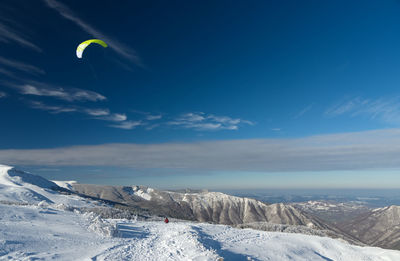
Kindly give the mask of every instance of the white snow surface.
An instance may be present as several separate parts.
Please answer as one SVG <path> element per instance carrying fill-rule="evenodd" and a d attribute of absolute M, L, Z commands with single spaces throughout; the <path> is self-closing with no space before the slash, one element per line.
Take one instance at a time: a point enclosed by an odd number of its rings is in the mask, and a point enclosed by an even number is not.
<path fill-rule="evenodd" d="M 132 189 L 135 195 L 140 197 L 146 200 L 151 200 L 152 197 L 151 194 L 154 190 L 154 189 L 146 187 L 133 186 Z"/>
<path fill-rule="evenodd" d="M 54 188 L 58 188 L 57 184 L 37 175 L 32 174 L 17 170 L 12 167 L 4 165 L 0 165 L 0 201 L 30 204 L 37 204 L 41 203 L 52 204 L 62 204 L 68 206 L 73 206 L 80 207 L 93 205 L 87 200 L 77 196 L 67 195 L 63 195 L 51 189 Z"/>
<path fill-rule="evenodd" d="M 219 257 L 229 260 L 331 260 L 339 261 L 376 260 L 400 260 L 400 251 L 386 250 L 378 248 L 353 246 L 330 238 L 284 233 L 259 231 L 248 229 L 238 229 L 227 226 L 186 222 L 179 222 L 166 224 L 161 221 L 145 221 L 109 220 L 102 221 L 98 218 L 87 218 L 87 215 L 50 208 L 41 208 L 34 206 L 16 206 L 0 204 L 0 260 L 150 260 L 215 260 Z M 110 237 L 104 230 L 91 228 L 95 223 L 99 229 L 103 226 L 110 226 L 115 229 L 115 237 Z"/>
<path fill-rule="evenodd" d="M 90 207 L 96 204 L 75 196 L 58 194 L 48 188 L 53 185 L 40 177 L 16 171 L 10 167 L 0 165 L 0 198 L 8 200 L 0 203 L 0 260 L 150 260 L 210 260 L 215 261 L 222 257 L 226 260 L 313 260 L 358 261 L 400 260 L 400 251 L 388 250 L 372 247 L 358 247 L 331 238 L 275 232 L 269 232 L 246 229 L 238 229 L 222 225 L 172 221 L 167 224 L 161 221 L 137 221 L 110 219 L 105 220 L 92 213 L 81 213 L 76 207 Z M 75 207 L 75 211 L 68 211 L 64 204 Z M 49 199 L 39 201 L 43 197 Z M 17 205 L 22 203 L 30 205 Z"/>

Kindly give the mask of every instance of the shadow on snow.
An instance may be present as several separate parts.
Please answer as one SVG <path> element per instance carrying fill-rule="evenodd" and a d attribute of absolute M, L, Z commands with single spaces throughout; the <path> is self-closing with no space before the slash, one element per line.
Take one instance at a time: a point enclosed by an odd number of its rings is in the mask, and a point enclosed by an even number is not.
<path fill-rule="evenodd" d="M 202 244 L 208 249 L 211 250 L 215 250 L 218 255 L 224 258 L 224 260 L 234 261 L 251 260 L 257 261 L 259 259 L 256 259 L 250 256 L 236 253 L 233 252 L 222 248 L 222 246 L 220 242 L 215 240 L 211 238 L 211 236 L 202 231 L 202 229 L 198 227 L 193 226 L 192 228 L 197 232 L 199 236 L 198 241 Z M 249 256 L 252 259 L 248 259 Z"/>
<path fill-rule="evenodd" d="M 313 252 L 324 260 L 329 261 L 334 261 L 334 260 L 322 255 L 315 251 Z"/>
<path fill-rule="evenodd" d="M 121 223 L 117 224 L 116 228 L 118 232 L 118 237 L 125 238 L 134 238 L 143 239 L 148 237 L 149 233 L 142 228 L 140 227 L 136 227 L 132 224 Z"/>

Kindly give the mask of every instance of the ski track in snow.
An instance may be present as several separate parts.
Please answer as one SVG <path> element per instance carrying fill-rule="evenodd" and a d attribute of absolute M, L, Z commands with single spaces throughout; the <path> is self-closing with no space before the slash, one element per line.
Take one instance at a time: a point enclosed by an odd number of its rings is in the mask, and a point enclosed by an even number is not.
<path fill-rule="evenodd" d="M 199 260 L 216 260 L 218 257 L 213 250 L 208 250 L 198 241 L 197 234 L 190 225 L 185 223 L 165 224 L 161 222 L 139 222 L 135 223 L 123 223 L 118 225 L 118 229 L 122 232 L 120 236 L 124 238 L 132 238 L 125 241 L 125 243 L 117 247 L 109 249 L 100 255 L 96 256 L 96 260 Z"/>

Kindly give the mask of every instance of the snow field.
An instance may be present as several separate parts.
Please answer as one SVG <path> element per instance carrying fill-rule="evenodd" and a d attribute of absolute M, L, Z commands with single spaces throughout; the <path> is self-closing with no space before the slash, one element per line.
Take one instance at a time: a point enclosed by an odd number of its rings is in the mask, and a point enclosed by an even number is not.
<path fill-rule="evenodd" d="M 50 189 L 53 183 L 38 176 L 17 171 L 8 166 L 0 165 L 0 260 L 93 260 L 140 260 L 212 261 L 219 260 L 231 261 L 242 260 L 263 260 L 284 261 L 288 260 L 309 261 L 383 261 L 400 261 L 400 251 L 388 250 L 379 248 L 354 246 L 344 242 L 330 238 L 291 233 L 269 232 L 247 229 L 236 229 L 228 226 L 189 222 L 175 222 L 172 218 L 170 223 L 166 224 L 162 221 L 133 221 L 117 219 L 103 219 L 93 213 L 83 213 L 79 210 L 99 208 L 99 203 L 71 195 L 64 195 Z"/>
<path fill-rule="evenodd" d="M 142 260 L 179 260 L 214 261 L 222 257 L 226 260 L 301 260 L 369 261 L 400 260 L 400 252 L 369 247 L 361 247 L 355 246 L 329 238 L 288 233 L 258 231 L 249 229 L 238 229 L 227 226 L 186 222 L 170 223 L 166 224 L 161 221 L 104 220 L 91 213 L 79 213 L 79 211 L 65 211 L 49 207 L 6 205 L 0 203 L 0 260 Z"/>

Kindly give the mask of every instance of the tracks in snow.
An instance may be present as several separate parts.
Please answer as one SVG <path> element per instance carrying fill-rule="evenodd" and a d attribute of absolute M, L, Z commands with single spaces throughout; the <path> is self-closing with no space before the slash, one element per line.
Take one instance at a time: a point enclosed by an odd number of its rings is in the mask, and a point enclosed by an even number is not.
<path fill-rule="evenodd" d="M 155 222 L 150 226 L 140 222 L 134 223 L 122 223 L 118 224 L 119 235 L 125 242 L 119 245 L 109 248 L 91 259 L 98 261 L 105 260 L 193 260 L 200 261 L 207 260 L 215 260 L 220 256 L 211 248 L 206 248 L 199 240 L 201 236 L 195 226 L 184 223 L 172 223 L 166 224 L 159 222 Z"/>

